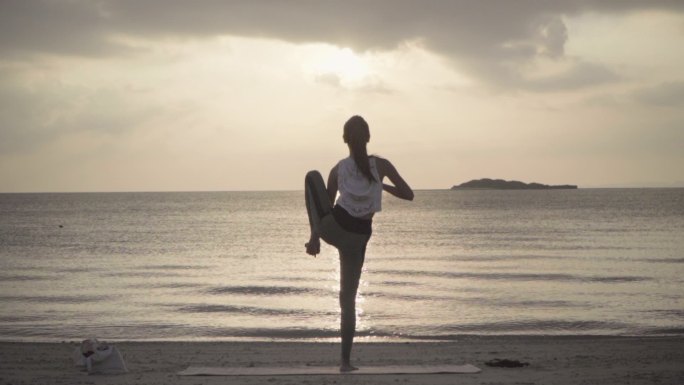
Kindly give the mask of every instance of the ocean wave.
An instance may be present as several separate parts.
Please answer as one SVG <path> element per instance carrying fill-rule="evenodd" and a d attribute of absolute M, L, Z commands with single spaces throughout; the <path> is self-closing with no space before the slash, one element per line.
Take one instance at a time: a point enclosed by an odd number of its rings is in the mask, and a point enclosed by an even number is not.
<path fill-rule="evenodd" d="M 176 264 L 163 264 L 159 265 L 150 265 L 142 266 L 141 269 L 150 270 L 198 270 L 211 269 L 213 266 L 190 265 Z"/>
<path fill-rule="evenodd" d="M 313 328 L 219 328 L 206 331 L 206 336 L 217 337 L 217 338 L 224 337 L 238 337 L 280 339 L 305 339 L 334 338 L 339 337 L 340 331 L 335 329 Z M 369 334 L 359 330 L 356 334 L 357 338 Z"/>
<path fill-rule="evenodd" d="M 644 334 L 656 336 L 663 336 L 680 335 L 684 335 L 684 327 L 662 327 L 660 328 L 654 328 L 640 331 Z"/>
<path fill-rule="evenodd" d="M 653 279 L 648 277 L 632 276 L 600 276 L 598 277 L 577 277 L 579 281 L 596 282 L 610 283 L 631 282 L 636 282 L 649 281 Z"/>
<path fill-rule="evenodd" d="M 328 280 L 319 276 L 308 277 L 292 276 L 264 276 L 259 278 L 265 281 L 271 281 L 294 282 L 315 282 L 326 281 Z M 312 272 L 314 271 L 307 270 L 307 272 Z"/>
<path fill-rule="evenodd" d="M 443 256 L 414 256 L 398 258 L 394 256 L 378 257 L 373 257 L 374 260 L 399 260 L 403 262 L 410 261 L 414 261 L 459 262 L 487 262 L 512 261 L 539 260 L 557 260 L 561 259 L 565 260 L 578 258 L 579 257 L 567 256 L 532 255 L 447 255 Z"/>
<path fill-rule="evenodd" d="M 441 325 L 438 330 L 448 333 L 467 332 L 497 333 L 531 332 L 538 334 L 544 334 L 544 332 L 555 332 L 578 333 L 609 331 L 618 332 L 626 330 L 633 329 L 635 325 L 619 322 L 615 322 L 592 320 L 575 321 L 559 320 L 521 320 L 514 321 L 483 323 L 474 323 L 455 325 Z"/>
<path fill-rule="evenodd" d="M 653 310 L 645 311 L 645 313 L 652 314 L 653 314 L 660 317 L 668 319 L 675 319 L 684 320 L 684 310 L 678 309 L 663 309 L 659 310 Z"/>
<path fill-rule="evenodd" d="M 73 296 L 0 296 L 0 301 L 25 302 L 49 303 L 72 304 L 105 301 L 109 300 L 113 297 L 102 295 L 77 295 Z"/>
<path fill-rule="evenodd" d="M 644 258 L 642 259 L 638 259 L 637 261 L 643 262 L 664 263 L 671 263 L 675 264 L 684 263 L 684 258 Z"/>
<path fill-rule="evenodd" d="M 20 325 L 0 325 L 0 339 L 19 340 L 25 339 L 41 341 L 59 340 L 63 341 L 67 340 L 80 341 L 85 337 L 96 336 L 110 341 L 117 340 L 135 341 L 142 340 L 186 337 L 194 337 L 200 329 L 181 324 L 161 323 L 142 323 L 128 324 L 120 323 L 115 325 L 72 322 L 68 323 L 61 322 L 60 325 L 40 323 Z"/>
<path fill-rule="evenodd" d="M 503 272 L 483 273 L 461 272 L 428 271 L 418 270 L 388 270 L 381 269 L 373 271 L 376 273 L 405 276 L 420 276 L 442 278 L 467 279 L 498 280 L 523 281 L 561 281 L 584 282 L 602 282 L 606 283 L 625 282 L 639 282 L 652 280 L 652 278 L 639 276 L 585 276 L 555 273 L 515 273 Z"/>
<path fill-rule="evenodd" d="M 56 272 L 61 273 L 92 273 L 100 271 L 102 271 L 102 269 L 93 268 L 89 267 L 78 267 L 76 268 L 59 268 L 55 269 Z"/>
<path fill-rule="evenodd" d="M 297 309 L 282 309 L 244 306 L 206 304 L 197 304 L 195 305 L 186 305 L 178 307 L 176 310 L 180 312 L 191 313 L 233 313 L 253 315 L 264 316 L 298 316 L 307 315 L 328 316 L 335 315 L 338 313 L 332 312 L 313 312 Z"/>
<path fill-rule="evenodd" d="M 158 283 L 154 282 L 144 282 L 140 283 L 127 285 L 127 288 L 132 288 L 139 289 L 137 288 L 148 289 L 172 289 L 195 288 L 201 287 L 204 285 L 195 283 L 177 282 Z"/>
<path fill-rule="evenodd" d="M 326 295 L 329 293 L 323 290 L 305 287 L 283 286 L 222 286 L 220 287 L 216 287 L 205 290 L 205 293 L 217 295 L 229 294 L 244 295 L 266 295 L 270 296 L 277 295 L 300 295 L 304 294 L 311 295 Z"/>
<path fill-rule="evenodd" d="M 101 273 L 97 275 L 104 277 L 129 278 L 142 278 L 175 277 L 183 277 L 186 275 L 179 273 L 171 272 L 149 271 L 121 271 L 117 272 L 113 272 Z"/>
<path fill-rule="evenodd" d="M 4 276 L 0 275 L 0 281 L 4 281 L 8 282 L 13 281 L 17 282 L 26 281 L 43 281 L 58 280 L 59 277 L 39 275 L 8 275 Z"/>
<path fill-rule="evenodd" d="M 586 303 L 580 303 L 568 301 L 558 300 L 502 300 L 495 297 L 476 297 L 474 298 L 464 298 L 458 299 L 458 302 L 474 305 L 496 307 L 527 308 L 527 309 L 552 308 L 582 308 L 589 305 Z"/>
<path fill-rule="evenodd" d="M 403 287 L 410 286 L 414 287 L 419 286 L 423 286 L 422 284 L 414 282 L 408 281 L 387 280 L 385 281 L 380 282 L 380 285 L 387 286 L 396 286 Z"/>
<path fill-rule="evenodd" d="M 113 324 L 74 322 L 45 323 L 43 317 L 2 317 L 0 325 L 0 339 L 36 338 L 40 340 L 53 339 L 80 339 L 87 335 L 104 336 L 110 340 L 149 340 L 175 338 L 184 339 L 206 338 L 215 339 L 249 338 L 286 339 L 322 339 L 339 337 L 339 330 L 335 327 L 237 327 L 233 326 L 223 327 L 193 325 L 181 323 L 147 322 L 119 323 Z M 379 337 L 393 339 L 428 340 L 456 340 L 465 335 L 662 335 L 684 335 L 684 326 L 648 327 L 619 322 L 610 322 L 595 320 L 578 321 L 560 320 L 540 320 L 528 319 L 511 321 L 455 324 L 443 324 L 416 326 L 381 326 L 359 327 L 356 336 L 361 337 Z M 195 305 L 195 310 L 200 309 L 210 312 L 228 310 L 246 311 L 257 316 L 271 315 L 276 317 L 284 314 L 254 314 L 255 308 L 243 307 L 218 307 L 211 305 Z M 304 315 L 311 316 L 304 312 L 296 312 L 298 316 Z M 285 311 L 284 315 L 293 315 L 294 312 Z M 325 316 L 333 316 L 337 313 L 330 313 Z M 372 317 L 377 320 L 383 317 Z"/>
<path fill-rule="evenodd" d="M 453 301 L 453 297 L 430 295 L 411 294 L 393 293 L 374 291 L 369 292 L 363 292 L 362 296 L 382 298 L 404 301 L 431 301 L 429 302 L 438 301 Z"/>
<path fill-rule="evenodd" d="M 117 340 L 132 341 L 177 339 L 181 340 L 203 338 L 222 340 L 238 338 L 259 339 L 322 339 L 339 337 L 339 330 L 322 328 L 254 328 L 192 326 L 183 324 L 165 323 L 123 324 L 114 325 L 100 324 L 75 324 L 63 325 L 58 328 L 54 326 L 38 324 L 14 325 L 0 325 L 0 340 L 20 340 L 24 339 L 41 341 L 58 340 L 67 340 L 80 341 L 86 336 L 104 336 L 108 342 Z M 360 330 L 355 334 L 359 337 L 378 335 L 371 331 Z"/>
<path fill-rule="evenodd" d="M 432 329 L 426 334 L 421 329 L 401 331 L 378 328 L 360 328 L 356 333 L 356 337 L 373 337 L 394 338 L 414 340 L 456 340 L 465 335 L 600 335 L 680 335 L 684 334 L 684 328 L 673 327 L 669 328 L 662 328 L 640 329 L 635 325 L 617 322 L 591 321 L 572 321 L 556 320 L 542 321 L 530 320 L 528 321 L 518 321 L 487 323 L 477 323 L 458 325 L 444 325 Z M 215 337 L 239 337 L 289 339 L 312 339 L 335 338 L 339 337 L 339 329 L 307 328 L 219 328 L 205 331 L 203 335 Z"/>
<path fill-rule="evenodd" d="M 18 323 L 31 322 L 40 321 L 44 319 L 44 317 L 42 316 L 30 315 L 18 316 L 14 315 L 11 315 L 7 316 L 0 316 L 0 323 Z"/>

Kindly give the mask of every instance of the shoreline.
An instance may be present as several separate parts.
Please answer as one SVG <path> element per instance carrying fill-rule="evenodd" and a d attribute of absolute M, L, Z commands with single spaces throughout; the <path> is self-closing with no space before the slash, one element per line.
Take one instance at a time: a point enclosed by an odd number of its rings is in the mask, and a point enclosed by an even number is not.
<path fill-rule="evenodd" d="M 284 366 L 336 366 L 339 355 L 339 344 L 335 342 L 264 341 L 186 342 L 176 341 L 158 342 L 113 341 L 123 356 L 130 373 L 120 375 L 87 375 L 71 364 L 71 355 L 78 342 L 0 342 L 0 383 L 23 384 L 169 384 L 285 384 L 309 382 L 319 384 L 351 383 L 358 384 L 394 384 L 398 382 L 413 384 L 479 384 L 502 383 L 547 384 L 654 384 L 684 384 L 684 337 L 564 336 L 484 336 L 466 335 L 453 341 L 360 342 L 354 346 L 353 363 L 358 366 L 406 365 L 473 364 L 482 370 L 480 374 L 389 375 L 344 377 L 340 375 L 235 377 L 183 377 L 176 374 L 189 366 L 247 367 Z M 502 368 L 485 366 L 485 362 L 498 358 L 526 362 L 530 365 L 522 368 Z"/>
<path fill-rule="evenodd" d="M 374 336 L 357 335 L 353 344 L 388 344 L 455 343 L 463 340 L 478 339 L 566 339 L 570 340 L 579 339 L 680 339 L 684 340 L 684 333 L 674 334 L 465 334 L 428 337 Z M 332 344 L 339 343 L 340 337 L 242 337 L 238 336 L 216 337 L 180 337 L 139 339 L 90 337 L 113 344 L 162 344 L 171 343 L 186 344 L 190 343 L 205 344 L 219 343 L 224 344 L 272 343 L 277 344 Z M 55 345 L 72 344 L 79 344 L 84 338 L 91 338 L 86 335 L 81 339 L 65 338 L 33 338 L 27 337 L 9 338 L 0 338 L 0 346 L 7 344 L 51 344 Z"/>

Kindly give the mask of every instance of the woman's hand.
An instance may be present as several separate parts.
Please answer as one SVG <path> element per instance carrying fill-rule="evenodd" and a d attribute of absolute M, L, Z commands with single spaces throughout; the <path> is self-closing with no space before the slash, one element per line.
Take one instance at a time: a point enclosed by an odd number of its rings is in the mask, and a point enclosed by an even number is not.
<path fill-rule="evenodd" d="M 315 257 L 316 255 L 320 253 L 320 240 L 318 237 L 312 236 L 309 241 L 309 242 L 305 244 L 306 249 L 306 253 Z"/>
<path fill-rule="evenodd" d="M 389 178 L 393 185 L 387 184 L 383 184 L 383 190 L 393 195 L 398 198 L 411 201 L 414 199 L 414 193 L 410 187 L 400 175 L 394 166 L 387 160 L 382 158 L 378 158 L 378 168 L 381 175 L 381 180 L 385 175 Z"/>

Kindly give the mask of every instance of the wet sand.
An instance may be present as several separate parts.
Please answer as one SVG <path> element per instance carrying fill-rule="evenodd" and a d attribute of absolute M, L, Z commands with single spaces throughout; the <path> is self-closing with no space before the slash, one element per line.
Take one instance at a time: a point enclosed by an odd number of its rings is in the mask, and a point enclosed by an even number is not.
<path fill-rule="evenodd" d="M 443 342 L 362 342 L 355 345 L 354 364 L 360 366 L 439 364 L 473 364 L 483 370 L 478 374 L 384 375 L 346 375 L 231 377 L 183 377 L 176 374 L 189 366 L 332 366 L 337 364 L 339 345 L 335 343 L 283 342 L 118 342 L 114 343 L 122 353 L 130 372 L 122 375 L 88 375 L 72 365 L 71 354 L 77 343 L 24 343 L 0 342 L 0 384 L 220 384 L 491 384 L 684 384 L 684 337 L 589 337 L 465 336 L 455 341 Z M 528 362 L 529 366 L 518 368 L 489 367 L 484 363 L 497 358 Z"/>

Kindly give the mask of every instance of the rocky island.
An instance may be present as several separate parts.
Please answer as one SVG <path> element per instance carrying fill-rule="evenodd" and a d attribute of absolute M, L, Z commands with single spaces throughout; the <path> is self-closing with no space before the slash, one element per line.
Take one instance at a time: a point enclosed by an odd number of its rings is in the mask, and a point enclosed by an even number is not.
<path fill-rule="evenodd" d="M 451 187 L 451 190 L 474 189 L 486 189 L 509 190 L 519 190 L 530 189 L 534 190 L 551 189 L 577 189 L 578 185 L 548 185 L 537 183 L 526 183 L 518 181 L 508 181 L 500 179 L 493 179 L 483 178 L 485 179 L 473 180 Z"/>

